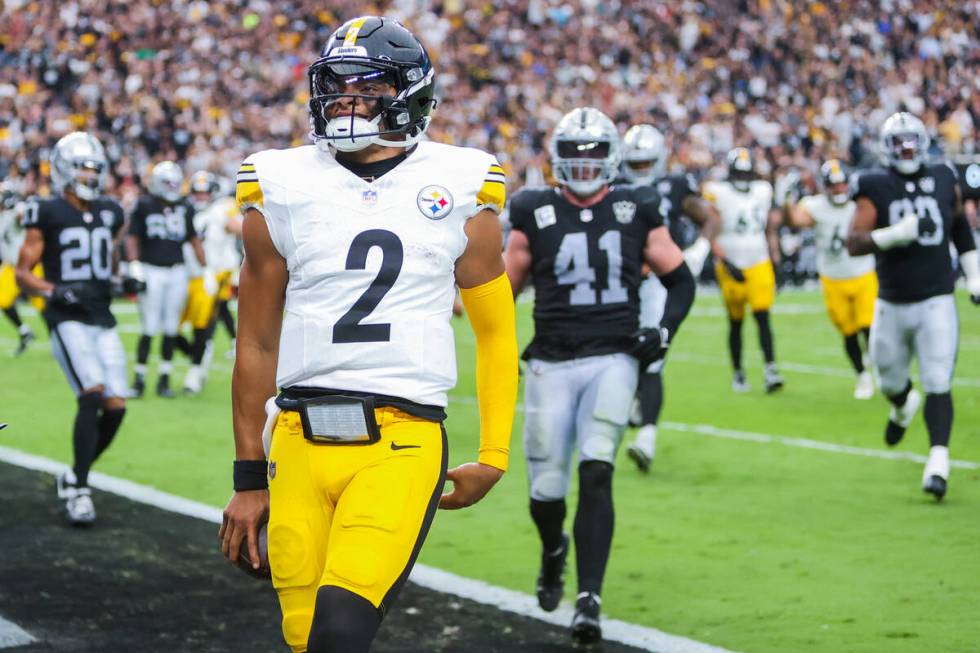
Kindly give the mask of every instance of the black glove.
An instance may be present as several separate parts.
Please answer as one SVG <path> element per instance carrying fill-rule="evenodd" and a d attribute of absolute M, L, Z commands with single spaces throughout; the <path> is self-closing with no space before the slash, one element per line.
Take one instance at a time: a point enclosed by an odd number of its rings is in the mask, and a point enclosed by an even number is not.
<path fill-rule="evenodd" d="M 663 327 L 654 328 L 642 328 L 632 335 L 635 341 L 629 352 L 639 360 L 641 370 L 645 370 L 649 365 L 663 358 L 666 354 L 669 343 L 669 331 Z"/>
<path fill-rule="evenodd" d="M 722 263 L 729 275 L 737 282 L 745 282 L 745 277 L 743 271 L 727 259 L 722 259 Z"/>
<path fill-rule="evenodd" d="M 133 277 L 127 277 L 122 277 L 122 289 L 125 294 L 138 294 L 146 290 L 146 282 Z"/>
<path fill-rule="evenodd" d="M 81 299 L 75 289 L 68 285 L 57 285 L 52 292 L 49 301 L 53 305 L 69 308 L 79 307 L 82 303 Z"/>

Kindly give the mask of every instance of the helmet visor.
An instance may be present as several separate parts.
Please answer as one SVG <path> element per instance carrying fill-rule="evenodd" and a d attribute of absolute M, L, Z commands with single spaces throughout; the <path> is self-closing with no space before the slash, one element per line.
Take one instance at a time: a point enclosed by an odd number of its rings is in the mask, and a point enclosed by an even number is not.
<path fill-rule="evenodd" d="M 557 144 L 557 153 L 560 158 L 567 159 L 590 159 L 605 160 L 609 155 L 611 147 L 609 142 L 605 141 L 559 141 Z"/>

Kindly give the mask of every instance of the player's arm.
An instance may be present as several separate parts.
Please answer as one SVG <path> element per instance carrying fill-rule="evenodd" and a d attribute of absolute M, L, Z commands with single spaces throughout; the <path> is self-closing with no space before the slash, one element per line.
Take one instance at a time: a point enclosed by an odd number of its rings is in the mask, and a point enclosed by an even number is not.
<path fill-rule="evenodd" d="M 781 254 L 778 230 L 783 222 L 781 211 L 774 207 L 769 210 L 766 227 L 766 238 L 771 259 L 776 264 L 781 263 Z"/>
<path fill-rule="evenodd" d="M 206 256 L 201 239 L 196 235 L 192 235 L 188 239 L 196 258 L 201 267 L 206 267 L 207 265 Z"/>
<path fill-rule="evenodd" d="M 784 213 L 790 226 L 795 229 L 813 228 L 815 221 L 805 207 L 805 204 L 802 199 L 795 204 L 789 203 L 786 204 Z"/>
<path fill-rule="evenodd" d="M 54 284 L 34 274 L 33 270 L 41 259 L 44 250 L 45 242 L 43 233 L 41 229 L 28 227 L 25 232 L 25 239 L 19 251 L 15 274 L 18 285 L 29 295 L 50 296 L 54 289 Z"/>
<path fill-rule="evenodd" d="M 514 298 L 523 290 L 528 278 L 532 263 L 532 258 L 529 240 L 527 236 L 522 230 L 512 229 L 509 234 L 503 256 L 507 276 L 512 288 Z"/>
<path fill-rule="evenodd" d="M 467 507 L 482 499 L 507 469 L 509 444 L 516 401 L 518 379 L 516 329 L 512 288 L 507 276 L 501 251 L 502 237 L 500 222 L 494 210 L 486 209 L 467 221 L 464 228 L 468 241 L 466 249 L 456 263 L 455 276 L 462 300 L 476 337 L 476 364 L 477 390 L 480 419 L 480 444 L 478 462 L 464 464 L 447 472 L 447 478 L 453 482 L 453 490 L 440 498 L 440 508 L 455 509 Z"/>
<path fill-rule="evenodd" d="M 642 368 L 664 356 L 670 343 L 693 304 L 696 290 L 695 280 L 684 260 L 683 254 L 671 238 L 666 226 L 659 226 L 648 232 L 644 250 L 644 257 L 647 264 L 668 291 L 663 314 L 658 328 L 641 328 L 637 333 L 637 342 L 631 352 L 639 359 Z"/>
<path fill-rule="evenodd" d="M 721 229 L 721 217 L 715 206 L 699 195 L 692 194 L 686 196 L 681 203 L 681 212 L 690 218 L 700 229 L 699 238 L 689 247 L 684 252 L 685 259 L 691 269 L 700 271 L 709 251 L 717 258 L 723 258 L 723 251 L 716 241 Z"/>
<path fill-rule="evenodd" d="M 954 185 L 954 203 L 950 237 L 959 255 L 959 261 L 965 277 L 967 289 L 973 303 L 980 306 L 980 253 L 977 249 L 975 239 L 966 214 L 960 187 Z"/>
<path fill-rule="evenodd" d="M 261 436 L 265 419 L 264 407 L 268 398 L 276 394 L 276 370 L 285 294 L 288 277 L 286 263 L 274 246 L 264 218 L 256 209 L 248 209 L 243 226 L 245 256 L 240 273 L 238 311 L 238 338 L 236 342 L 236 358 L 232 381 L 232 404 L 236 467 L 236 490 L 225 510 L 219 536 L 222 540 L 222 553 L 234 563 L 237 559 L 241 540 L 247 536 L 250 557 L 257 569 L 260 559 L 257 546 L 257 530 L 268 514 L 269 499 L 267 489 L 238 489 L 248 486 L 260 475 L 264 480 L 264 453 Z M 244 478 L 247 472 L 252 478 Z"/>

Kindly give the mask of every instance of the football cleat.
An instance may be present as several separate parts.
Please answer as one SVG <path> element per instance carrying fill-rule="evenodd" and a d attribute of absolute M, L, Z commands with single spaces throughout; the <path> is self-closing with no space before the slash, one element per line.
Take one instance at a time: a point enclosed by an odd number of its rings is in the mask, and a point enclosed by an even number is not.
<path fill-rule="evenodd" d="M 71 488 L 70 496 L 66 500 L 66 516 L 70 524 L 77 526 L 86 526 L 92 524 L 96 518 L 96 514 L 93 502 L 91 498 L 91 490 L 87 487 L 82 487 L 78 488 Z"/>
<path fill-rule="evenodd" d="M 56 487 L 57 497 L 62 500 L 67 499 L 74 494 L 76 482 L 75 474 L 71 468 L 67 468 L 56 476 Z"/>
<path fill-rule="evenodd" d="M 137 399 L 143 396 L 145 389 L 145 378 L 141 375 L 137 374 L 134 379 L 130 393 L 128 398 Z"/>
<path fill-rule="evenodd" d="M 157 385 L 156 392 L 159 397 L 166 398 L 175 398 L 175 393 L 169 388 L 169 380 L 161 377 Z"/>
<path fill-rule="evenodd" d="M 929 457 L 923 472 L 922 489 L 927 493 L 933 494 L 937 501 L 942 500 L 947 490 L 947 481 L 949 474 L 949 456 L 948 447 L 938 445 L 931 447 Z"/>
<path fill-rule="evenodd" d="M 31 329 L 26 329 L 20 333 L 20 336 L 18 345 L 14 352 L 14 356 L 18 357 L 24 353 L 29 345 L 37 338 Z"/>
<path fill-rule="evenodd" d="M 870 373 L 866 371 L 859 373 L 853 396 L 855 400 L 869 400 L 874 394 L 874 385 L 872 377 Z"/>
<path fill-rule="evenodd" d="M 916 390 L 911 388 L 903 406 L 899 407 L 892 406 L 886 427 L 885 434 L 885 441 L 888 446 L 895 446 L 900 442 L 912 420 L 918 410 L 921 403 L 921 394 Z"/>
<path fill-rule="evenodd" d="M 538 576 L 536 590 L 539 606 L 545 611 L 550 612 L 556 609 L 560 602 L 563 595 L 563 578 L 569 547 L 569 538 L 567 534 L 562 534 L 562 546 L 555 552 L 543 552 L 540 571 Z"/>
<path fill-rule="evenodd" d="M 630 459 L 634 461 L 640 471 L 644 473 L 648 473 L 655 454 L 656 438 L 656 425 L 647 425 L 640 429 L 635 439 L 629 446 L 627 450 L 627 454 Z"/>
<path fill-rule="evenodd" d="M 745 393 L 750 391 L 751 387 L 747 380 L 745 373 L 741 369 L 734 372 L 732 380 L 732 391 L 740 393 Z"/>
<path fill-rule="evenodd" d="M 201 392 L 203 388 L 203 380 L 200 367 L 196 366 L 192 366 L 189 370 L 184 380 L 183 391 L 186 394 L 197 394 Z"/>
<path fill-rule="evenodd" d="M 765 388 L 767 393 L 773 393 L 783 388 L 784 384 L 784 380 L 779 372 L 775 363 L 769 363 L 765 365 L 764 374 Z"/>
<path fill-rule="evenodd" d="M 597 594 L 589 592 L 583 592 L 578 595 L 574 614 L 571 626 L 571 633 L 574 640 L 580 644 L 589 644 L 599 641 L 602 636 L 599 616 L 601 600 Z"/>

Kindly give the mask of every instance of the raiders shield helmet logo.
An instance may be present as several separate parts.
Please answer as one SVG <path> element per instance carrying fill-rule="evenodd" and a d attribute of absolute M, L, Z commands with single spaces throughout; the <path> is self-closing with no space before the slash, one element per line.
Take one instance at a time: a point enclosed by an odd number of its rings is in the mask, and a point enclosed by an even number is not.
<path fill-rule="evenodd" d="M 622 200 L 613 203 L 613 211 L 616 219 L 619 223 L 626 224 L 631 223 L 635 215 L 636 209 L 636 205 L 633 201 Z"/>

